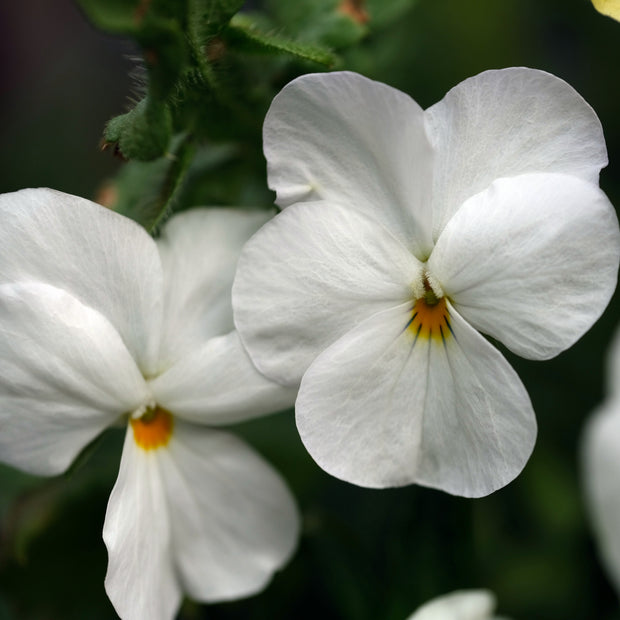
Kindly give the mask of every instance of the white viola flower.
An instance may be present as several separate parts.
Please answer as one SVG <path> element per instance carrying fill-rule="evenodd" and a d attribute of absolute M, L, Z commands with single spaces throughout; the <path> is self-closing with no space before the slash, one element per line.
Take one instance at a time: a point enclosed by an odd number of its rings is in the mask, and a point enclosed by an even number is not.
<path fill-rule="evenodd" d="M 620 596 L 620 329 L 616 335 L 609 352 L 607 386 L 608 395 L 605 401 L 589 419 L 583 434 L 581 449 L 584 491 L 594 532 L 597 539 L 599 551 L 607 572 Z"/>
<path fill-rule="evenodd" d="M 127 428 L 118 477 L 109 501 L 103 532 L 109 558 L 105 587 L 116 611 L 125 620 L 171 620 L 184 595 L 207 602 L 238 598 L 259 592 L 293 552 L 298 533 L 298 514 L 293 500 L 281 477 L 246 444 L 218 427 L 291 406 L 295 391 L 270 382 L 254 369 L 233 326 L 230 290 L 241 246 L 268 218 L 267 213 L 220 209 L 197 209 L 172 217 L 156 242 L 137 224 L 87 200 L 40 188 L 0 196 L 0 460 L 35 474 L 54 475 L 64 471 L 86 444 L 107 427 L 125 419 Z"/>
<path fill-rule="evenodd" d="M 407 620 L 502 620 L 493 614 L 497 604 L 494 595 L 486 590 L 464 590 L 450 593 L 433 599 L 414 612 Z"/>
<path fill-rule="evenodd" d="M 283 210 L 251 239 L 242 252 L 233 289 L 234 319 L 245 347 L 261 373 L 285 385 L 301 385 L 295 408 L 298 428 L 307 450 L 328 473 L 355 484 L 378 488 L 416 483 L 464 496 L 483 496 L 510 482 L 523 468 L 535 443 L 536 421 L 526 389 L 500 352 L 479 332 L 495 338 L 517 354 L 530 359 L 549 359 L 576 342 L 602 313 L 615 289 L 620 249 L 618 222 L 612 206 L 597 185 L 599 170 L 608 163 L 602 130 L 594 111 L 569 85 L 548 73 L 524 68 L 489 71 L 462 82 L 426 111 L 401 91 L 350 72 L 306 75 L 294 80 L 274 99 L 264 124 L 264 144 L 270 183 Z"/>

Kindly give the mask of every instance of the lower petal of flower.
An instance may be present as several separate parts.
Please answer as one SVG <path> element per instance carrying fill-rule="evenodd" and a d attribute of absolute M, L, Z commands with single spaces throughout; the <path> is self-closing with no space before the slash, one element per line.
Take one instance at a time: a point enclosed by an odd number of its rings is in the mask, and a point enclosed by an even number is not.
<path fill-rule="evenodd" d="M 500 353 L 465 321 L 446 300 L 445 307 L 449 314 L 450 335 L 439 347 L 432 337 L 434 326 L 441 324 L 434 314 L 445 317 L 438 303 L 432 309 L 424 308 L 420 321 L 427 339 L 413 338 L 407 326 L 411 321 L 411 304 L 405 304 L 377 314 L 355 327 L 317 357 L 303 377 L 296 405 L 296 419 L 301 438 L 312 457 L 331 475 L 361 486 L 380 488 L 416 483 L 466 497 L 481 497 L 509 483 L 523 468 L 531 453 L 536 435 L 536 423 L 529 398 L 517 375 Z"/>
<path fill-rule="evenodd" d="M 118 478 L 110 496 L 103 529 L 103 538 L 108 551 L 108 565 L 105 583 L 106 592 L 119 616 L 124 620 L 171 620 L 175 615 L 183 598 L 174 563 L 170 515 L 165 484 L 161 477 L 159 458 L 166 450 L 147 453 L 136 444 L 132 429 L 128 426 L 124 444 Z"/>
<path fill-rule="evenodd" d="M 168 500 L 176 573 L 186 594 L 199 601 L 212 602 L 236 599 L 254 594 L 263 589 L 276 571 L 287 561 L 295 548 L 299 531 L 299 519 L 294 500 L 279 474 L 246 444 L 229 433 L 209 429 L 188 423 L 178 417 L 174 435 L 168 447 L 156 453 Z"/>

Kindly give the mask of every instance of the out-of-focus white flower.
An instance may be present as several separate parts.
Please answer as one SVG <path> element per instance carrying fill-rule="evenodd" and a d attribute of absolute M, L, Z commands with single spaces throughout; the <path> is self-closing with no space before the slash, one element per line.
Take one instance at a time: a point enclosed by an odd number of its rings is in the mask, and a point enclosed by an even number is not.
<path fill-rule="evenodd" d="M 592 0 L 593 5 L 599 12 L 616 20 L 620 22 L 620 0 Z"/>
<path fill-rule="evenodd" d="M 496 616 L 492 615 L 496 607 L 495 595 L 486 590 L 464 590 L 450 593 L 433 599 L 414 612 L 407 620 L 502 620 Z"/>
<path fill-rule="evenodd" d="M 183 592 L 200 601 L 229 600 L 259 592 L 291 554 L 298 535 L 298 517 L 294 501 L 280 476 L 243 442 L 217 427 L 291 406 L 295 391 L 278 386 L 257 373 L 242 347 L 232 321 L 230 289 L 241 246 L 267 218 L 266 213 L 219 209 L 196 209 L 171 218 L 157 242 L 132 221 L 84 199 L 40 188 L 0 196 L 0 460 L 36 474 L 53 475 L 64 471 L 83 447 L 105 428 L 124 419 L 127 429 L 118 478 L 109 501 L 103 533 L 109 557 L 105 588 L 119 615 L 126 620 L 170 620 L 178 609 Z"/>
<path fill-rule="evenodd" d="M 234 320 L 249 354 L 261 372 L 284 385 L 301 385 L 296 405 L 297 426 L 306 448 L 323 469 L 344 480 L 371 488 L 417 483 L 463 496 L 483 496 L 507 484 L 523 469 L 535 443 L 536 421 L 527 392 L 513 369 L 481 332 L 499 340 L 515 353 L 530 359 L 549 359 L 575 343 L 602 313 L 616 285 L 620 242 L 616 212 L 598 185 L 599 170 L 608 163 L 602 130 L 594 111 L 567 83 L 545 72 L 523 68 L 485 72 L 458 85 L 426 112 L 404 93 L 350 72 L 308 75 L 295 79 L 274 99 L 263 128 L 270 185 L 284 211 L 265 225 L 243 249 L 233 289 Z"/>
<path fill-rule="evenodd" d="M 582 444 L 582 458 L 584 490 L 600 554 L 616 590 L 620 595 L 620 331 L 618 331 L 609 352 L 607 386 L 608 395 L 604 403 L 592 415 L 586 424 Z"/>

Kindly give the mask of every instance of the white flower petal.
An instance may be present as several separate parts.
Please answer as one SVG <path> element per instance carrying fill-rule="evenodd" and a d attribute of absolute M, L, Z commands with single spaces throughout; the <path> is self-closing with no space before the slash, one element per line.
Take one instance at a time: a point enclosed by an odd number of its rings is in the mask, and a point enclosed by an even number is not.
<path fill-rule="evenodd" d="M 408 620 L 491 620 L 491 616 L 496 606 L 495 596 L 489 590 L 464 590 L 450 593 L 433 599 L 418 609 Z"/>
<path fill-rule="evenodd" d="M 600 169 L 608 163 L 601 125 L 594 111 L 573 88 L 562 80 L 546 72 L 524 68 L 510 68 L 484 72 L 457 85 L 439 102 L 426 111 L 428 133 L 437 152 L 433 192 L 433 235 L 435 240 L 450 218 L 467 198 L 483 190 L 496 178 L 535 172 L 552 172 L 572 174 L 597 184 Z"/>
<path fill-rule="evenodd" d="M 139 406 L 147 395 L 145 382 L 116 330 L 103 315 L 84 305 L 64 291 L 46 284 L 0 284 L 0 459 L 32 473 L 51 475 L 63 471 L 86 444 L 122 414 Z"/>
<path fill-rule="evenodd" d="M 282 383 L 296 385 L 311 362 L 319 353 L 352 327 L 378 311 L 396 305 L 411 297 L 413 284 L 420 280 L 421 264 L 402 244 L 377 222 L 360 213 L 334 204 L 306 203 L 290 207 L 266 224 L 246 245 L 241 256 L 233 288 L 233 304 L 237 329 L 253 361 L 261 372 Z"/>
<path fill-rule="evenodd" d="M 618 593 L 620 592 L 620 402 L 615 399 L 606 404 L 601 410 L 594 413 L 586 426 L 582 443 L 583 481 L 591 519 L 598 543 L 598 548 L 609 575 Z"/>
<path fill-rule="evenodd" d="M 82 302 L 102 313 L 114 326 L 143 371 L 147 374 L 154 372 L 160 328 L 162 279 L 159 257 L 154 242 L 144 230 L 131 220 L 84 199 L 48 189 L 29 189 L 0 196 L 0 282 L 40 281 L 67 291 Z"/>
<path fill-rule="evenodd" d="M 604 310 L 616 286 L 620 246 L 620 235 L 615 211 L 602 191 L 595 185 L 567 175 L 551 174 L 531 174 L 495 181 L 490 188 L 467 201 L 446 226 L 428 262 L 429 268 L 465 319 L 478 329 L 498 339 L 519 355 L 533 359 L 549 358 L 569 347 L 588 330 Z"/>
<path fill-rule="evenodd" d="M 290 83 L 275 97 L 265 120 L 263 132 L 264 151 L 268 162 L 269 186 L 277 192 L 277 203 L 283 207 L 302 201 L 323 199 L 350 207 L 377 218 L 419 256 L 430 251 L 431 243 L 430 191 L 433 154 L 424 127 L 424 113 L 418 104 L 405 94 L 391 87 L 350 72 L 334 72 L 319 74 L 303 75 Z"/>
<path fill-rule="evenodd" d="M 304 375 L 296 405 L 297 423 L 301 438 L 309 452 L 321 467 L 338 478 L 363 486 L 380 488 L 416 483 L 467 497 L 483 496 L 507 484 L 522 470 L 533 448 L 536 432 L 536 422 L 528 396 L 518 377 L 500 353 L 472 328 L 449 306 L 449 324 L 442 338 L 417 337 L 407 326 L 412 314 L 411 305 L 402 305 L 375 315 L 353 329 L 319 356 Z"/>
<path fill-rule="evenodd" d="M 192 354 L 186 356 L 169 370 L 150 382 L 149 386 L 156 401 L 166 409 L 185 419 L 205 424 L 227 424 L 292 407 L 298 389 L 279 385 L 269 380 L 256 370 L 243 347 L 235 330 L 226 335 L 210 339 Z"/>
<path fill-rule="evenodd" d="M 245 444 L 230 434 L 208 430 L 177 420 L 168 449 L 161 450 L 161 469 L 168 496 L 177 573 L 185 591 L 194 599 L 202 601 L 219 601 L 249 596 L 263 589 L 276 571 L 288 560 L 295 547 L 299 531 L 299 517 L 291 495 L 280 476 Z"/>
<path fill-rule="evenodd" d="M 212 337 L 228 333 L 233 327 L 231 296 L 230 292 L 239 255 L 244 244 L 274 213 L 263 211 L 250 211 L 238 209 L 206 208 L 187 211 L 176 215 L 167 222 L 157 243 L 161 257 L 164 274 L 165 315 L 160 365 L 165 367 L 185 354 L 194 350 L 197 342 L 201 343 Z"/>
<path fill-rule="evenodd" d="M 182 595 L 173 556 L 171 525 L 167 493 L 160 469 L 159 450 L 146 451 L 136 445 L 130 425 L 126 435 L 118 478 L 109 499 L 103 531 L 103 538 L 108 551 L 108 567 L 105 582 L 106 591 L 119 616 L 124 620 L 172 620 L 180 604 Z"/>

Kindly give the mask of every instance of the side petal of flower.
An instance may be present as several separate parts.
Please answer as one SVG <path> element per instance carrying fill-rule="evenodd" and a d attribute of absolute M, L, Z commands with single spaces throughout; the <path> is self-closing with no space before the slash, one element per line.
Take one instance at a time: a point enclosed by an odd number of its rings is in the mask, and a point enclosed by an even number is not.
<path fill-rule="evenodd" d="M 450 218 L 466 199 L 483 190 L 496 178 L 535 172 L 555 172 L 575 175 L 597 184 L 600 169 L 607 165 L 607 154 L 601 125 L 594 111 L 573 88 L 562 80 L 546 72 L 524 68 L 509 68 L 484 72 L 462 82 L 448 92 L 444 99 L 426 111 L 429 135 L 437 151 L 433 193 L 433 235 L 435 240 Z"/>
<path fill-rule="evenodd" d="M 28 189 L 13 193 L 0 195 L 0 282 L 40 281 L 67 291 L 82 302 L 102 313 L 119 333 L 134 358 L 146 374 L 152 373 L 156 362 L 161 318 L 162 275 L 159 257 L 154 242 L 142 228 L 131 220 L 87 200 L 49 189 Z"/>
<path fill-rule="evenodd" d="M 425 253 L 431 248 L 431 232 L 430 191 L 433 155 L 424 127 L 424 113 L 418 104 L 405 94 L 393 88 L 350 72 L 304 75 L 289 83 L 274 99 L 265 120 L 263 132 L 264 151 L 267 159 L 269 184 L 277 193 L 277 204 L 283 207 L 302 201 L 323 199 L 352 207 L 368 215 L 374 215 L 380 208 L 385 226 L 405 242 L 414 244 L 413 250 Z"/>
<path fill-rule="evenodd" d="M 303 377 L 296 405 L 297 423 L 301 438 L 309 452 L 321 467 L 338 478 L 363 486 L 381 488 L 416 483 L 467 497 L 484 496 L 505 485 L 521 472 L 531 453 L 536 437 L 536 423 L 529 398 L 518 377 L 500 353 L 472 328 L 449 306 L 448 324 L 434 337 L 414 333 L 407 327 L 412 310 L 410 305 L 401 306 L 375 315 L 353 329 L 318 357 Z"/>
<path fill-rule="evenodd" d="M 433 599 L 418 609 L 408 620 L 491 620 L 492 614 L 496 606 L 495 596 L 489 590 L 463 590 L 453 592 Z"/>
<path fill-rule="evenodd" d="M 105 317 L 59 289 L 43 284 L 0 285 L 0 460 L 36 474 L 50 475 L 62 472 L 85 445 L 123 413 L 138 407 L 146 396 L 146 387 L 141 375 L 119 335 Z"/>
<path fill-rule="evenodd" d="M 467 201 L 446 226 L 429 261 L 429 267 L 464 318 L 479 330 L 496 338 L 519 355 L 531 359 L 550 358 L 569 347 L 588 330 L 603 312 L 616 286 L 620 251 L 620 234 L 615 211 L 602 191 L 595 185 L 567 175 L 551 174 L 531 174 L 495 181 L 490 188 Z"/>
<path fill-rule="evenodd" d="M 204 424 L 228 424 L 292 407 L 297 393 L 297 387 L 286 387 L 271 381 L 257 371 L 242 345 L 236 330 L 226 335 L 210 339 L 193 353 L 184 357 L 166 372 L 150 382 L 150 388 L 156 401 L 168 410 L 185 419 Z"/>
<path fill-rule="evenodd" d="M 272 212 L 235 209 L 205 208 L 186 211 L 176 215 L 167 222 L 157 243 L 164 272 L 164 291 L 165 317 L 160 359 L 163 366 L 176 361 L 186 353 L 193 351 L 197 342 L 204 342 L 209 338 L 227 333 L 233 328 L 231 297 L 231 288 L 240 252 L 245 242 L 268 220 L 273 216 Z"/>
<path fill-rule="evenodd" d="M 284 384 L 297 385 L 306 369 L 318 354 L 353 326 L 380 310 L 394 306 L 411 297 L 413 283 L 421 280 L 421 263 L 379 223 L 358 212 L 333 204 L 305 203 L 292 206 L 266 224 L 246 245 L 241 255 L 233 289 L 233 304 L 236 326 L 252 360 L 265 375 Z"/>
<path fill-rule="evenodd" d="M 295 548 L 299 531 L 299 517 L 292 497 L 280 476 L 245 444 L 230 434 L 203 429 L 178 420 L 168 450 L 162 451 L 161 471 L 166 485 L 171 521 L 176 567 L 185 591 L 194 599 L 207 602 L 233 599 L 251 595 L 263 589 L 276 571 L 287 561 Z"/>
<path fill-rule="evenodd" d="M 586 427 L 582 443 L 583 480 L 585 493 L 594 531 L 597 537 L 598 548 L 612 582 L 620 594 L 620 426 L 620 403 L 616 398 L 593 414 Z"/>
<path fill-rule="evenodd" d="M 146 451 L 135 444 L 132 427 L 128 425 L 118 478 L 110 496 L 103 529 L 103 538 L 108 551 L 108 566 L 105 582 L 106 591 L 119 616 L 124 620 L 172 620 L 181 602 L 182 594 L 175 567 L 172 544 L 171 525 L 167 496 L 158 461 L 158 451 Z"/>

